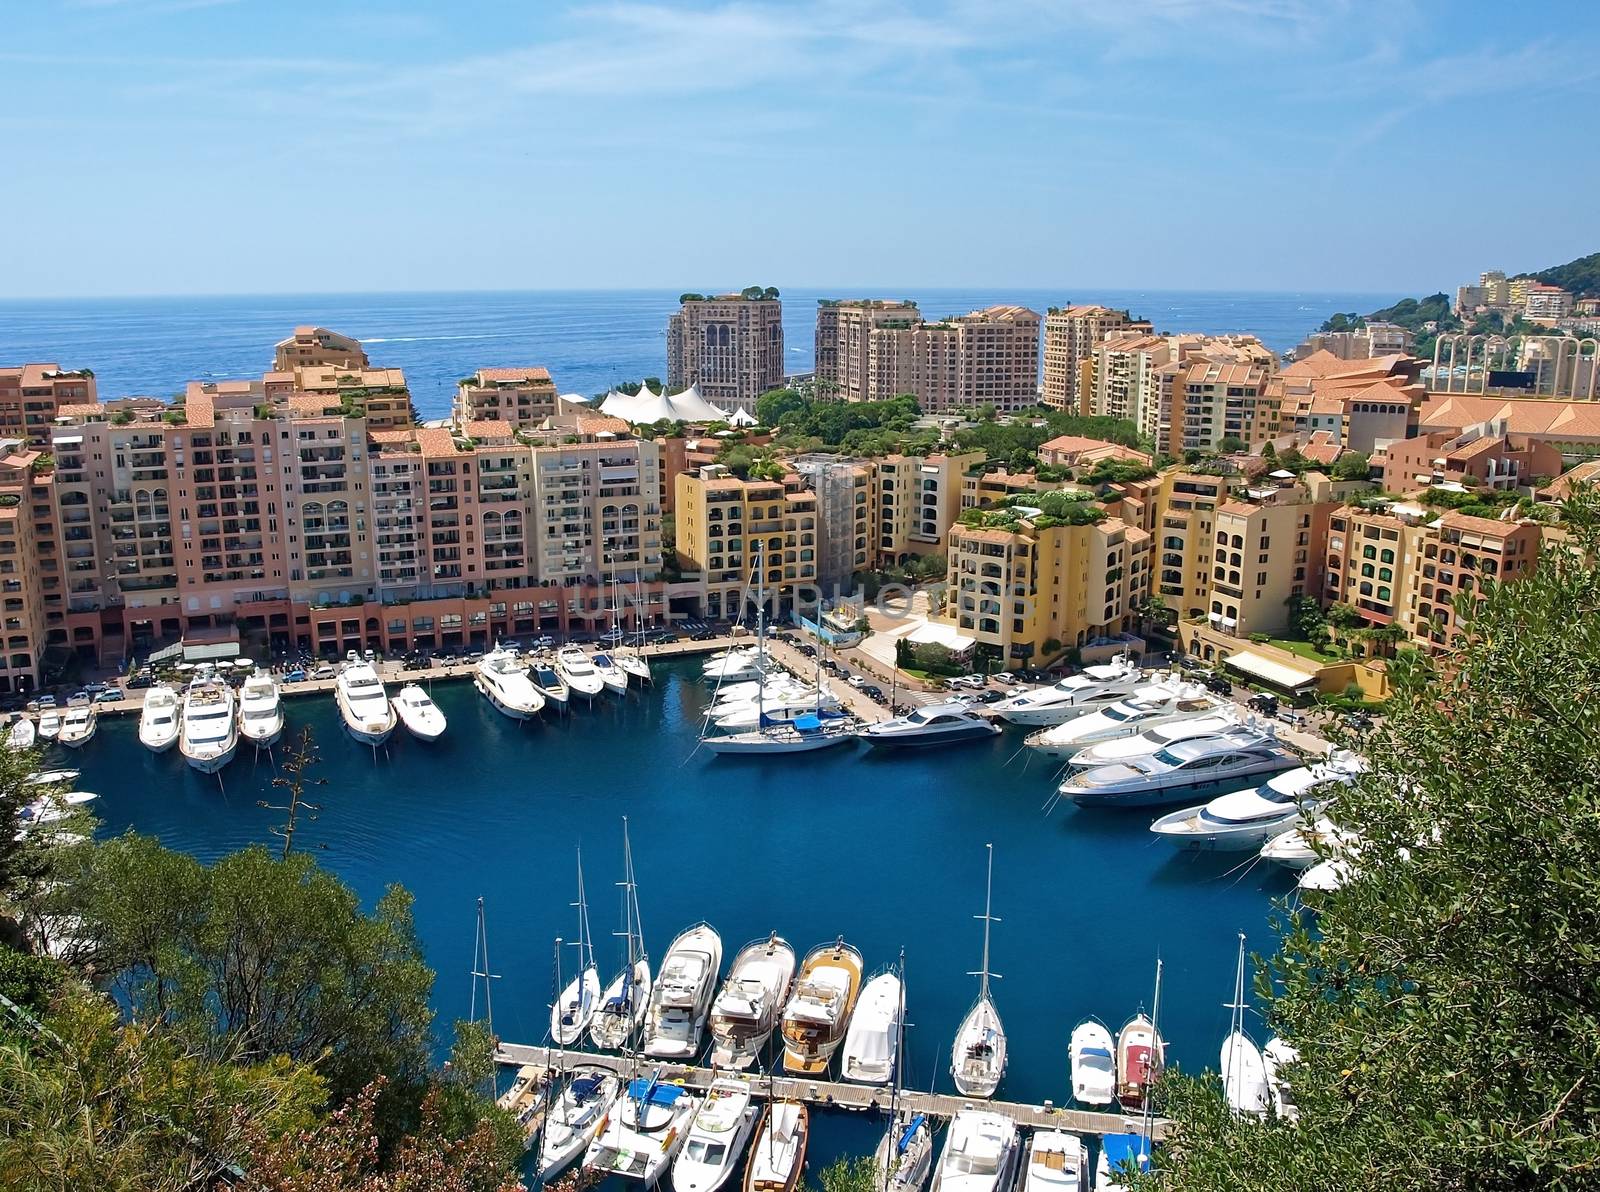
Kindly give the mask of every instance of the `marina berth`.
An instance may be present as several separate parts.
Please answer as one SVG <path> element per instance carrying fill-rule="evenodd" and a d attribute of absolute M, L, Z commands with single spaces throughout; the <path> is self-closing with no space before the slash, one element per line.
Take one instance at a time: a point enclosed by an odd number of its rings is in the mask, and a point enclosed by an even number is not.
<path fill-rule="evenodd" d="M 1049 726 L 1059 724 L 1109 705 L 1130 695 L 1149 680 L 1139 667 L 1124 656 L 1106 664 L 1086 667 L 1079 673 L 1048 686 L 1038 687 L 1009 696 L 991 706 L 991 711 L 1008 722 L 1020 726 Z"/>
<path fill-rule="evenodd" d="M 589 656 L 581 649 L 569 646 L 557 651 L 554 663 L 554 670 L 568 689 L 569 696 L 591 701 L 605 690 L 605 682 L 594 666 Z"/>
<path fill-rule="evenodd" d="M 1149 755 L 1177 742 L 1218 736 L 1240 726 L 1240 720 L 1231 709 L 1218 709 L 1216 713 L 1173 722 L 1145 730 L 1135 735 L 1106 740 L 1084 747 L 1068 759 L 1068 764 L 1075 769 L 1087 769 Z"/>
<path fill-rule="evenodd" d="M 442 736 L 447 726 L 446 718 L 427 691 L 415 683 L 404 685 L 392 701 L 395 711 L 400 723 L 412 737 L 425 742 L 436 741 Z"/>
<path fill-rule="evenodd" d="M 1241 781 L 1273 775 L 1302 766 L 1302 760 L 1267 734 L 1248 730 L 1231 732 L 1223 736 L 1180 742 L 1147 756 L 1079 772 L 1060 785 L 1059 794 L 1084 807 L 1141 807 L 1210 798 L 1220 792 L 1236 788 Z"/>
<path fill-rule="evenodd" d="M 792 994 L 782 1016 L 783 1070 L 794 1074 L 813 1075 L 825 1073 L 846 1032 L 861 988 L 863 961 L 859 951 L 841 939 L 814 948 L 805 956 Z"/>
<path fill-rule="evenodd" d="M 956 699 L 940 703 L 924 705 L 903 716 L 892 718 L 864 727 L 858 735 L 871 747 L 920 748 L 993 738 L 1001 733 L 1001 728 L 975 711 L 962 700 Z"/>
<path fill-rule="evenodd" d="M 583 1156 L 604 1125 L 620 1094 L 622 1080 L 615 1074 L 600 1067 L 580 1066 L 567 1078 L 545 1114 L 536 1167 L 540 1179 L 547 1183 Z"/>
<path fill-rule="evenodd" d="M 1258 785 L 1224 794 L 1205 804 L 1176 811 L 1154 821 L 1151 833 L 1182 848 L 1200 851 L 1257 851 L 1273 838 L 1301 824 L 1306 813 L 1316 813 L 1366 768 L 1363 760 L 1338 751 L 1324 762 L 1285 771 Z"/>
<path fill-rule="evenodd" d="M 776 1029 L 794 977 L 796 958 L 793 946 L 773 932 L 767 939 L 750 942 L 737 952 L 725 981 L 711 1006 L 710 1027 L 713 1043 L 710 1060 L 714 1068 L 741 1071 L 757 1063 Z"/>
<path fill-rule="evenodd" d="M 707 924 L 701 923 L 680 934 L 668 948 L 653 988 L 645 1023 L 643 1054 L 653 1058 L 689 1060 L 698 1055 L 721 964 L 722 944 L 719 934 Z"/>
<path fill-rule="evenodd" d="M 1023 1176 L 1018 1192 L 1088 1192 L 1087 1149 L 1080 1138 L 1063 1130 L 1034 1131 L 1029 1139 L 1022 1169 Z"/>
<path fill-rule="evenodd" d="M 905 993 L 898 972 L 890 970 L 879 973 L 866 983 L 860 995 L 846 1035 L 841 1054 L 840 1074 L 845 1081 L 868 1084 L 887 1084 L 895 1077 Z"/>
<path fill-rule="evenodd" d="M 1069 1049 L 1070 1067 L 1073 1097 L 1079 1104 L 1099 1106 L 1111 1104 L 1115 1100 L 1117 1079 L 1114 1052 L 1115 1044 L 1108 1029 L 1101 1022 L 1091 1019 L 1079 1024 L 1072 1032 Z"/>
<path fill-rule="evenodd" d="M 806 1104 L 787 1100 L 768 1103 L 751 1149 L 744 1182 L 744 1192 L 796 1192 L 803 1175 L 810 1128 L 809 1113 Z"/>
<path fill-rule="evenodd" d="M 181 703 L 176 692 L 172 687 L 162 684 L 151 688 L 146 692 L 140 714 L 139 739 L 146 748 L 157 753 L 165 752 L 177 744 L 180 728 Z"/>
<path fill-rule="evenodd" d="M 893 1116 L 874 1153 L 874 1163 L 877 1175 L 877 1185 L 889 1192 L 921 1192 L 931 1173 L 934 1150 L 932 1120 L 924 1113 L 903 1109 Z"/>
<path fill-rule="evenodd" d="M 718 1192 L 733 1175 L 761 1112 L 753 1102 L 750 1086 L 745 1080 L 722 1078 L 714 1082 L 697 1110 L 684 1145 L 672 1167 L 670 1176 L 673 1192 Z"/>
<path fill-rule="evenodd" d="M 600 651 L 591 655 L 591 662 L 602 683 L 605 690 L 613 694 L 624 694 L 628 687 L 628 676 L 606 652 Z"/>
<path fill-rule="evenodd" d="M 534 685 L 514 651 L 497 648 L 479 660 L 475 668 L 474 683 L 480 693 L 501 713 L 511 719 L 521 721 L 537 715 L 544 707 L 544 697 Z"/>
<path fill-rule="evenodd" d="M 1088 745 L 1129 736 L 1163 724 L 1214 714 L 1221 705 L 1199 685 L 1174 678 L 1140 688 L 1127 698 L 1078 718 L 1030 736 L 1026 742 L 1045 756 L 1066 760 Z"/>
<path fill-rule="evenodd" d="M 239 729 L 241 737 L 258 748 L 268 748 L 277 741 L 285 727 L 279 687 L 269 674 L 256 672 L 246 679 L 239 689 Z"/>
<path fill-rule="evenodd" d="M 335 699 L 346 731 L 360 743 L 375 747 L 385 744 L 396 728 L 397 718 L 373 664 L 354 655 L 354 651 L 335 679 Z"/>
<path fill-rule="evenodd" d="M 932 1192 L 1011 1192 L 1017 1176 L 1020 1158 L 1019 1134 L 1015 1123 L 1001 1114 L 979 1109 L 963 1109 L 951 1120 L 933 1180 Z"/>
<path fill-rule="evenodd" d="M 232 761 L 237 748 L 238 733 L 234 709 L 233 690 L 207 668 L 203 668 L 190 683 L 183 700 L 179 748 L 188 764 L 201 773 L 215 773 Z"/>
<path fill-rule="evenodd" d="M 616 1176 L 653 1188 L 684 1145 L 699 1107 L 699 1099 L 681 1086 L 638 1077 L 631 1081 L 605 1120 L 603 1126 L 583 1157 L 586 1170 L 598 1176 Z"/>
<path fill-rule="evenodd" d="M 58 739 L 61 745 L 70 748 L 81 748 L 96 735 L 98 718 L 94 707 L 87 700 L 70 702 L 62 721 Z"/>

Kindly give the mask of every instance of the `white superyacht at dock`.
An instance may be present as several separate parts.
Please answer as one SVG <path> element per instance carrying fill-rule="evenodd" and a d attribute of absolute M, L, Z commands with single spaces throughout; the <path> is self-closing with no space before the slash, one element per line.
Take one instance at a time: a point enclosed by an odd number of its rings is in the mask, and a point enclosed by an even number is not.
<path fill-rule="evenodd" d="M 140 743 L 153 752 L 162 753 L 177 745 L 180 729 L 181 702 L 173 687 L 162 684 L 151 687 L 146 693 L 141 710 L 139 733 Z"/>
<path fill-rule="evenodd" d="M 386 743 L 396 727 L 397 718 L 374 667 L 370 662 L 352 657 L 341 669 L 335 681 L 335 698 L 345 729 L 358 741 L 375 747 Z"/>
<path fill-rule="evenodd" d="M 664 957 L 654 985 L 645 1024 L 644 1055 L 655 1058 L 689 1060 L 698 1055 L 722 960 L 722 944 L 719 934 L 707 924 L 701 923 L 683 932 L 673 941 Z"/>
<path fill-rule="evenodd" d="M 981 715 L 959 698 L 919 707 L 905 715 L 869 725 L 860 731 L 859 737 L 871 747 L 922 748 L 978 740 L 987 740 L 1002 733 L 999 726 Z"/>
<path fill-rule="evenodd" d="M 1082 807 L 1142 807 L 1210 798 L 1252 780 L 1258 780 L 1302 765 L 1302 760 L 1265 733 L 1249 734 L 1242 728 L 1223 736 L 1180 742 L 1149 756 L 1079 772 L 1060 786 L 1059 793 Z"/>
<path fill-rule="evenodd" d="M 1366 769 L 1363 759 L 1337 750 L 1326 761 L 1280 773 L 1257 786 L 1229 792 L 1203 804 L 1170 813 L 1153 822 L 1150 832 L 1180 847 L 1200 851 L 1258 851 L 1268 840 L 1302 823 L 1305 813 L 1315 813 Z"/>
<path fill-rule="evenodd" d="M 397 716 L 401 724 L 413 738 L 428 742 L 435 741 L 442 736 L 447 726 L 446 718 L 428 692 L 418 684 L 409 683 L 400 690 L 392 701 Z"/>
<path fill-rule="evenodd" d="M 1202 686 L 1177 679 L 1168 679 L 1141 688 L 1123 700 L 1089 714 L 1031 735 L 1026 743 L 1048 757 L 1066 760 L 1085 746 L 1138 733 L 1150 728 L 1170 722 L 1214 714 L 1221 705 Z"/>
<path fill-rule="evenodd" d="M 579 648 L 569 646 L 558 651 L 555 657 L 554 668 L 557 674 L 567 686 L 570 696 L 576 696 L 591 701 L 602 693 L 605 687 L 604 681 L 587 654 Z"/>
<path fill-rule="evenodd" d="M 474 684 L 482 695 L 501 713 L 511 719 L 521 721 L 537 715 L 544 705 L 544 698 L 529 678 L 527 672 L 513 651 L 498 648 L 481 658 L 475 669 Z"/>
<path fill-rule="evenodd" d="M 244 681 L 239 692 L 239 727 L 242 738 L 259 748 L 269 747 L 278 740 L 285 726 L 279 687 L 269 674 L 257 671 Z"/>
<path fill-rule="evenodd" d="M 1182 741 L 1215 737 L 1241 727 L 1241 722 L 1232 709 L 1219 708 L 1215 714 L 1175 721 L 1147 729 L 1135 735 L 1105 740 L 1084 747 L 1070 757 L 1067 762 L 1074 768 L 1087 769 L 1151 755 L 1166 747 Z"/>
<path fill-rule="evenodd" d="M 718 1069 L 743 1070 L 757 1062 L 777 1026 L 793 980 L 796 958 L 793 947 L 774 932 L 768 938 L 751 942 L 739 950 L 731 964 L 728 977 L 711 1005 L 710 1028 L 713 1041 L 710 1064 Z"/>
<path fill-rule="evenodd" d="M 1049 686 L 1023 691 L 996 702 L 990 709 L 997 715 L 1011 723 L 1024 726 L 1048 726 L 1062 723 L 1125 698 L 1148 680 L 1140 668 L 1125 657 L 1120 657 L 1110 663 L 1085 667 L 1081 672 Z"/>
<path fill-rule="evenodd" d="M 231 761 L 237 749 L 238 735 L 235 713 L 234 693 L 227 683 L 213 676 L 208 669 L 201 671 L 188 687 L 183 700 L 179 748 L 189 765 L 202 773 L 215 773 Z"/>

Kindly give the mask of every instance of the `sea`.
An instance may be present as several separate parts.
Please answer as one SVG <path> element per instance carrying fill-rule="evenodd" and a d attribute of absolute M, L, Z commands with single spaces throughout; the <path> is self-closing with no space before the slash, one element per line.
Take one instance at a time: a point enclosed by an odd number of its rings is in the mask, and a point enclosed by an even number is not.
<path fill-rule="evenodd" d="M 593 396 L 621 382 L 666 376 L 665 329 L 679 294 L 665 291 L 550 291 L 542 292 L 438 293 L 38 300 L 0 299 L 0 365 L 40 361 L 94 370 L 102 398 L 181 393 L 188 381 L 256 377 L 272 366 L 273 345 L 301 324 L 320 324 L 362 340 L 374 365 L 404 369 L 423 417 L 442 417 L 448 412 L 457 380 L 483 366 L 547 366 L 561 392 Z M 1393 294 L 986 289 L 921 290 L 889 287 L 783 291 L 787 373 L 806 373 L 812 369 L 816 303 L 819 299 L 876 296 L 913 299 L 932 318 L 1000 303 L 1019 303 L 1037 310 L 1086 301 L 1127 309 L 1166 332 L 1251 333 L 1279 352 L 1291 349 L 1333 312 L 1375 310 L 1397 299 Z"/>
<path fill-rule="evenodd" d="M 994 845 L 992 989 L 1011 1047 L 1001 1098 L 1069 1103 L 1068 1036 L 1076 1023 L 1093 1015 L 1115 1030 L 1153 1000 L 1156 963 L 1163 963 L 1160 1022 L 1171 1060 L 1192 1072 L 1215 1066 L 1229 1026 L 1238 932 L 1256 949 L 1271 950 L 1274 901 L 1291 895 L 1290 874 L 1247 855 L 1182 853 L 1148 833 L 1154 813 L 1048 808 L 1058 774 L 1030 754 L 1016 728 L 991 741 L 932 750 L 879 752 L 856 746 L 783 759 L 730 759 L 696 747 L 709 692 L 696 658 L 657 661 L 655 685 L 522 725 L 500 716 L 466 681 L 436 682 L 433 695 L 450 722 L 443 739 L 429 746 L 399 734 L 377 753 L 344 734 L 329 696 L 286 700 L 290 738 L 309 726 L 320 751 L 315 817 L 300 821 L 294 844 L 343 877 L 369 905 L 393 882 L 413 892 L 418 933 L 437 978 L 433 997 L 441 1039 L 472 1010 L 476 899 L 485 900 L 494 1030 L 508 1042 L 543 1042 L 556 983 L 556 939 L 577 939 L 577 867 L 581 856 L 592 938 L 604 981 L 619 969 L 624 820 L 631 836 L 646 944 L 657 965 L 675 934 L 704 920 L 722 935 L 725 968 L 742 944 L 777 931 L 800 952 L 841 937 L 860 948 L 872 972 L 906 959 L 908 1085 L 950 1091 L 950 1041 L 978 991 L 987 845 Z M 275 757 L 246 750 L 219 777 L 196 774 L 175 751 L 155 756 L 139 746 L 134 719 L 105 720 L 89 746 L 58 762 L 79 766 L 107 836 L 134 829 L 207 860 L 254 843 L 277 848 L 274 777 Z M 870 1150 L 882 1122 L 836 1113 L 815 1121 L 814 1167 L 837 1153 Z M 563 944 L 560 971 L 570 980 L 576 950 Z M 489 1006 L 480 986 L 474 1003 L 480 1017 Z"/>

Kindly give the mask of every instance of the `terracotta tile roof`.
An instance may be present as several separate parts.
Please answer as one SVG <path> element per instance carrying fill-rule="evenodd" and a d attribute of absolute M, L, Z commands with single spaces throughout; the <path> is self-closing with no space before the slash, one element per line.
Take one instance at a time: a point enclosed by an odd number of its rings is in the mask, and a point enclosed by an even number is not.
<path fill-rule="evenodd" d="M 341 398 L 335 393 L 311 393 L 298 391 L 288 396 L 285 403 L 290 410 L 296 413 L 322 416 L 337 415 L 341 407 Z"/>
<path fill-rule="evenodd" d="M 1521 525 L 1514 521 L 1503 521 L 1468 515 L 1457 511 L 1451 511 L 1441 517 L 1438 524 L 1442 527 L 1504 538 L 1516 533 Z"/>
<path fill-rule="evenodd" d="M 1305 458 L 1314 462 L 1324 464 L 1333 464 L 1343 452 L 1340 446 L 1331 442 L 1309 442 L 1299 449 L 1301 455 Z M 1326 433 L 1318 431 L 1319 435 Z"/>
<path fill-rule="evenodd" d="M 478 441 L 487 441 L 506 440 L 515 438 L 516 428 L 514 424 L 498 420 L 481 419 L 467 422 L 462 429 L 467 436 Z"/>
<path fill-rule="evenodd" d="M 210 395 L 203 394 L 189 394 L 186 398 L 184 409 L 187 425 L 191 427 L 209 427 L 215 425 L 215 411 L 214 402 Z"/>
<path fill-rule="evenodd" d="M 1048 440 L 1039 446 L 1039 451 L 1049 451 L 1058 453 L 1077 452 L 1105 446 L 1117 446 L 1109 442 L 1082 436 L 1064 435 Z"/>
<path fill-rule="evenodd" d="M 368 431 L 368 440 L 381 445 L 408 444 L 413 440 L 413 432 L 405 429 L 381 429 Z"/>
<path fill-rule="evenodd" d="M 39 387 L 48 384 L 52 377 L 48 375 L 61 372 L 59 364 L 53 362 L 49 363 L 33 363 L 23 365 L 21 371 L 21 385 L 26 388 Z"/>
<path fill-rule="evenodd" d="M 422 428 L 415 431 L 415 439 L 421 448 L 421 454 L 425 457 L 441 458 L 455 456 L 457 452 L 453 435 L 450 431 L 439 428 Z"/>
<path fill-rule="evenodd" d="M 601 414 L 578 413 L 576 417 L 576 423 L 579 433 L 593 435 L 602 433 L 625 434 L 629 433 L 629 425 L 625 420 Z"/>
<path fill-rule="evenodd" d="M 106 407 L 101 403 L 85 403 L 83 404 L 63 404 L 58 409 L 58 415 L 68 417 L 91 418 L 104 413 Z"/>
<path fill-rule="evenodd" d="M 546 367 L 509 367 L 483 368 L 477 370 L 474 375 L 480 383 L 487 384 L 506 382 L 550 382 L 551 375 Z"/>
<path fill-rule="evenodd" d="M 1555 499 L 1563 499 L 1571 495 L 1574 487 L 1579 484 L 1593 484 L 1600 480 L 1600 458 L 1582 462 L 1561 475 L 1540 491 L 1540 494 Z"/>
<path fill-rule="evenodd" d="M 1600 403 L 1523 398 L 1508 399 L 1477 395 L 1440 394 L 1431 396 L 1419 415 L 1419 431 L 1438 430 L 1460 430 L 1489 421 L 1505 421 L 1507 433 L 1550 440 L 1573 442 L 1600 440 Z"/>

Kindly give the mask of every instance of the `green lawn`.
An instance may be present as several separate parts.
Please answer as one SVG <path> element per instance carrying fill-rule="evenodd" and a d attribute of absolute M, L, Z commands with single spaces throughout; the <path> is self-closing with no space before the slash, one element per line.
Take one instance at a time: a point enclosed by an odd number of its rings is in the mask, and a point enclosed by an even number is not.
<path fill-rule="evenodd" d="M 1269 644 L 1292 653 L 1303 658 L 1316 662 L 1326 662 L 1340 660 L 1340 656 L 1332 653 L 1321 652 L 1308 641 L 1288 639 L 1272 639 Z"/>

